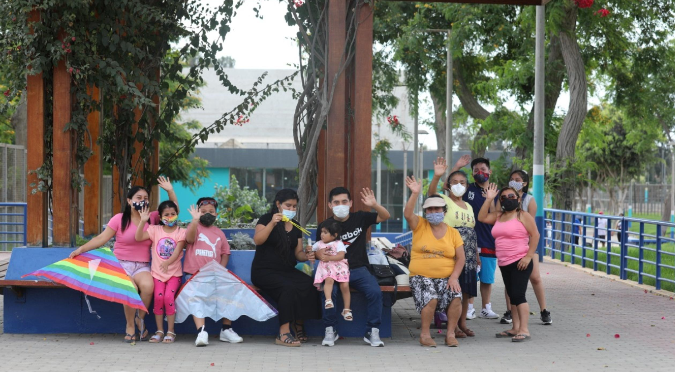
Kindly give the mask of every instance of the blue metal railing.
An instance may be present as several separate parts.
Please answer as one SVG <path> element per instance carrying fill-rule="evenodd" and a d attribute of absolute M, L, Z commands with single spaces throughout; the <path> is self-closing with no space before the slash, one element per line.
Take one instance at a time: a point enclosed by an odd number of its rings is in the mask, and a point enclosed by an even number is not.
<path fill-rule="evenodd" d="M 410 252 L 412 244 L 412 230 L 397 236 L 395 239 L 394 244 L 399 244 L 405 247 Z"/>
<path fill-rule="evenodd" d="M 614 275 L 643 284 L 653 285 L 657 289 L 665 289 L 675 292 L 675 239 L 673 235 L 675 228 L 674 223 L 618 216 L 614 216 L 550 209 L 545 209 L 545 251 L 550 257 Z"/>
<path fill-rule="evenodd" d="M 8 203 L 4 202 L 0 204 L 0 250 L 5 251 L 9 250 L 17 246 L 25 246 L 27 241 L 27 207 L 26 203 Z"/>

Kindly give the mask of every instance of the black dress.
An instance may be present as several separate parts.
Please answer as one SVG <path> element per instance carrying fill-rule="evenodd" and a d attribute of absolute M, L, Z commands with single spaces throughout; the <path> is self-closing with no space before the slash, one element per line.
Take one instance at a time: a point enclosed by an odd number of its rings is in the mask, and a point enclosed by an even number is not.
<path fill-rule="evenodd" d="M 251 279 L 253 284 L 274 300 L 277 304 L 280 325 L 297 320 L 314 319 L 320 319 L 319 297 L 311 277 L 295 269 L 296 262 L 295 249 L 302 234 L 299 229 L 293 227 L 291 231 L 281 231 L 285 224 L 281 224 L 276 226 L 264 243 L 256 246 L 256 251 L 251 270 Z M 273 215 L 268 213 L 260 217 L 258 225 L 267 225 L 271 220 Z M 285 249 L 281 239 L 286 239 L 288 243 Z"/>

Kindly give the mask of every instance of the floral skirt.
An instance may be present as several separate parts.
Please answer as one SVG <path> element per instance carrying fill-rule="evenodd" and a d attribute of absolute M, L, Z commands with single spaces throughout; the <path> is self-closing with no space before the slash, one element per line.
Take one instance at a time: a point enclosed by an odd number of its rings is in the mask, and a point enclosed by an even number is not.
<path fill-rule="evenodd" d="M 314 285 L 319 289 L 321 289 L 321 287 L 326 278 L 330 278 L 338 282 L 349 282 L 349 278 L 350 274 L 349 267 L 347 260 L 343 259 L 344 260 L 336 261 L 320 262 L 316 270 L 316 273 L 314 281 Z"/>
<path fill-rule="evenodd" d="M 435 311 L 445 313 L 451 301 L 456 298 L 462 298 L 462 294 L 459 292 L 454 292 L 447 288 L 448 280 L 450 278 L 430 278 L 418 275 L 410 276 L 410 286 L 416 309 L 421 314 L 422 309 L 427 306 L 430 301 L 435 299 L 437 302 Z"/>

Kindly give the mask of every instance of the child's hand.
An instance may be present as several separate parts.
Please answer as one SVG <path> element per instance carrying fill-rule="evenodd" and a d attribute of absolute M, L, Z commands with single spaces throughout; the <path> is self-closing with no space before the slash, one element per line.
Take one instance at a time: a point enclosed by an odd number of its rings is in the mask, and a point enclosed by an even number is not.
<path fill-rule="evenodd" d="M 195 205 L 191 205 L 188 209 L 188 211 L 192 217 L 192 220 L 196 222 L 197 221 L 199 221 L 200 217 L 203 215 Z"/>
<path fill-rule="evenodd" d="M 169 264 L 168 261 L 164 261 L 160 263 L 160 268 L 163 273 L 167 273 L 168 272 L 168 268 Z"/>
<path fill-rule="evenodd" d="M 150 211 L 148 206 L 145 206 L 140 212 L 141 222 L 144 222 L 142 223 L 149 221 L 149 219 Z"/>
<path fill-rule="evenodd" d="M 160 176 L 159 176 L 157 180 L 159 186 L 163 189 L 168 192 L 174 189 L 168 177 Z"/>

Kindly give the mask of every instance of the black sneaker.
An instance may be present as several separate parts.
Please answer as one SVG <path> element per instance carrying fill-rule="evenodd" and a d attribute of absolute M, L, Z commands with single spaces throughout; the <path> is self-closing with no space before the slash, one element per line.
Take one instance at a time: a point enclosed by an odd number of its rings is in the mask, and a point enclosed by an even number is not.
<path fill-rule="evenodd" d="M 511 311 L 506 311 L 500 321 L 501 324 L 511 324 L 512 322 L 512 320 Z"/>
<path fill-rule="evenodd" d="M 552 323 L 552 319 L 549 311 L 545 309 L 543 310 L 542 310 L 540 314 L 541 314 L 540 318 L 544 325 L 551 325 Z"/>

